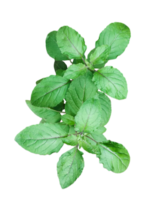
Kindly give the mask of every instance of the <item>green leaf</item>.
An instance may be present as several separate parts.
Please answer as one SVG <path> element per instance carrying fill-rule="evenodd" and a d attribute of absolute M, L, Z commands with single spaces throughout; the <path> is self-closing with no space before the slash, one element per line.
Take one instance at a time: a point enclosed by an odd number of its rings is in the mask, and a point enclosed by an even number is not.
<path fill-rule="evenodd" d="M 84 150 L 85 150 L 90 153 L 95 154 L 99 154 L 100 152 L 100 150 L 98 144 L 100 142 L 106 142 L 107 140 L 103 134 L 106 130 L 106 128 L 104 127 L 99 127 L 89 134 L 83 137 L 83 139 L 79 141 L 80 146 L 82 146 Z"/>
<path fill-rule="evenodd" d="M 62 53 L 68 56 L 70 60 L 71 59 L 78 59 L 82 58 L 87 48 L 84 40 L 78 32 L 71 28 L 67 26 L 64 26 L 60 28 L 57 33 L 57 43 Z"/>
<path fill-rule="evenodd" d="M 74 79 L 80 76 L 81 75 L 85 74 L 87 70 L 86 66 L 84 64 L 80 63 L 78 64 L 74 64 L 69 67 L 64 74 L 64 77 L 68 79 Z"/>
<path fill-rule="evenodd" d="M 69 80 L 68 80 L 65 78 L 58 76 L 52 75 L 47 78 L 43 79 L 39 84 L 37 84 L 32 93 L 31 98 L 31 103 L 36 106 L 45 107 L 54 107 L 60 103 L 65 97 L 65 95 L 69 85 Z"/>
<path fill-rule="evenodd" d="M 75 118 L 75 130 L 78 132 L 82 132 L 89 133 L 93 131 L 97 128 L 98 128 L 101 122 L 101 108 L 100 101 L 97 99 L 92 98 L 83 103 L 83 104 L 77 114 Z"/>
<path fill-rule="evenodd" d="M 67 69 L 67 65 L 62 61 L 55 61 L 54 64 L 55 73 L 57 70 L 66 70 Z"/>
<path fill-rule="evenodd" d="M 74 129 L 74 126 L 70 126 L 68 135 L 67 136 L 67 137 L 62 138 L 63 143 L 67 144 L 68 145 L 74 146 L 78 145 L 78 137 L 75 135 L 76 133 Z"/>
<path fill-rule="evenodd" d="M 110 118 L 111 114 L 111 102 L 109 98 L 103 93 L 98 91 L 96 95 L 95 94 L 94 98 L 99 99 L 101 106 L 101 117 L 102 115 L 101 120 L 101 126 L 103 126 L 107 124 Z"/>
<path fill-rule="evenodd" d="M 85 74 L 72 81 L 70 85 L 66 94 L 66 100 L 65 109 L 66 113 L 71 115 L 75 116 L 83 103 L 84 102 L 89 99 L 93 97 L 96 93 L 97 92 L 97 88 L 92 81 L 92 76 L 93 76 L 92 72 L 88 71 Z"/>
<path fill-rule="evenodd" d="M 68 133 L 65 128 L 64 125 L 63 125 L 59 123 L 54 124 L 48 123 L 41 123 L 39 124 L 30 126 L 21 131 L 15 138 L 15 140 L 20 146 L 29 151 L 36 154 L 44 155 L 48 154 L 49 155 L 60 150 L 63 145 L 62 138 L 66 136 Z"/>
<path fill-rule="evenodd" d="M 36 85 L 41 82 L 44 78 L 40 79 L 36 81 Z"/>
<path fill-rule="evenodd" d="M 61 69 L 60 69 L 56 71 L 56 75 L 63 77 L 66 71 Z"/>
<path fill-rule="evenodd" d="M 85 62 L 81 59 L 74 59 L 73 62 L 73 64 L 79 64 L 80 63 L 85 64 Z M 84 55 L 83 54 L 83 58 L 86 59 Z"/>
<path fill-rule="evenodd" d="M 32 111 L 34 113 L 38 116 L 46 120 L 46 122 L 54 123 L 59 121 L 61 120 L 61 116 L 60 113 L 55 110 L 51 109 L 52 108 L 43 107 L 39 107 L 32 105 L 30 101 L 28 100 L 26 100 L 26 103 L 28 106 Z"/>
<path fill-rule="evenodd" d="M 64 114 L 66 115 L 62 115 L 61 118 L 64 123 L 70 125 L 74 125 L 75 124 L 74 117 L 68 114 Z"/>
<path fill-rule="evenodd" d="M 57 170 L 60 183 L 60 184 L 63 189 L 66 188 L 75 182 L 76 180 L 81 174 L 84 167 L 84 161 L 82 155 L 84 154 L 76 148 L 74 148 L 70 150 L 63 154 L 62 155 L 59 160 L 57 164 Z"/>
<path fill-rule="evenodd" d="M 94 68 L 100 68 L 104 67 L 104 66 L 107 61 L 107 57 L 108 57 L 110 53 L 111 47 L 110 47 L 107 45 L 103 45 L 101 46 L 96 48 L 91 51 L 89 56 L 89 60 L 91 64 L 92 64 Z"/>
<path fill-rule="evenodd" d="M 128 152 L 126 148 L 121 144 L 115 142 L 109 141 L 106 143 L 99 144 L 99 149 L 100 147 L 101 154 L 99 154 L 96 156 L 100 159 L 100 163 L 102 163 L 104 168 L 105 168 L 110 171 L 112 171 L 116 173 L 120 173 L 125 171 L 127 168 L 130 162 L 130 157 Z"/>
<path fill-rule="evenodd" d="M 126 79 L 124 78 L 122 73 L 117 69 L 110 66 L 108 66 L 106 67 L 101 69 L 94 73 L 94 76 L 92 80 L 94 81 L 97 86 L 98 89 L 102 90 L 102 91 L 110 96 L 119 100 L 124 99 L 127 97 L 128 90 L 127 87 Z"/>
<path fill-rule="evenodd" d="M 69 58 L 65 55 L 62 54 L 57 44 L 56 37 L 57 31 L 53 31 L 49 33 L 46 38 L 46 48 L 47 52 L 49 55 L 50 56 L 56 60 L 69 60 Z"/>
<path fill-rule="evenodd" d="M 123 53 L 127 46 L 129 42 L 131 35 L 130 30 L 125 24 L 117 22 L 116 22 L 108 25 L 101 33 L 99 37 L 98 41 L 96 41 L 96 47 L 103 45 L 107 45 L 111 47 L 111 49 L 110 53 L 108 57 L 108 60 L 117 58 L 117 57 Z"/>

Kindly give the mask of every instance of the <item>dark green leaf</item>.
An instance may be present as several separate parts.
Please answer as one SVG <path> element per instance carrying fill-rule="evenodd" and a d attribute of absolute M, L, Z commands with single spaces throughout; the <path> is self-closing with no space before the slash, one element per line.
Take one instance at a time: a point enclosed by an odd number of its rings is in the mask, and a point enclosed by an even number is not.
<path fill-rule="evenodd" d="M 64 123 L 70 125 L 74 125 L 75 124 L 74 117 L 68 114 L 64 114 L 66 115 L 62 115 L 61 118 Z"/>
<path fill-rule="evenodd" d="M 67 70 L 64 70 L 60 69 L 56 71 L 56 75 L 63 77 L 66 71 Z"/>
<path fill-rule="evenodd" d="M 55 73 L 57 70 L 63 69 L 61 70 L 66 70 L 67 69 L 67 65 L 62 61 L 55 61 L 54 64 Z"/>
<path fill-rule="evenodd" d="M 65 107 L 64 100 L 55 107 L 53 109 L 57 111 L 62 111 Z"/>

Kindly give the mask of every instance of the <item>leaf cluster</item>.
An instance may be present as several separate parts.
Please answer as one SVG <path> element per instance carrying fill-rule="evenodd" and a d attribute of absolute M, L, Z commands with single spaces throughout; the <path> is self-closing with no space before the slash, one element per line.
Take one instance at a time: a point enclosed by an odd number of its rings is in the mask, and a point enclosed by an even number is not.
<path fill-rule="evenodd" d="M 32 92 L 31 99 L 26 101 L 27 106 L 38 116 L 42 119 L 39 124 L 30 126 L 26 128 L 16 135 L 15 139 L 18 144 L 25 149 L 33 153 L 43 155 L 49 155 L 58 151 L 62 148 L 63 144 L 71 145 L 73 148 L 62 155 L 57 164 L 57 171 L 61 187 L 66 188 L 75 182 L 75 181 L 82 173 L 84 166 L 83 153 L 78 149 L 82 148 L 86 151 L 95 155 L 107 170 L 117 173 L 125 172 L 130 162 L 130 157 L 128 152 L 124 146 L 118 143 L 106 139 L 104 135 L 106 130 L 105 126 L 109 121 L 111 114 L 111 102 L 108 96 L 119 100 L 126 99 L 128 91 L 126 80 L 121 72 L 117 69 L 106 65 L 108 61 L 116 58 L 123 53 L 129 42 L 131 34 L 129 28 L 124 24 L 116 22 L 110 24 L 101 32 L 99 37 L 95 44 L 95 48 L 91 50 L 86 59 L 85 52 L 87 48 L 84 38 L 75 30 L 67 26 L 63 26 L 57 31 L 53 31 L 48 34 L 46 38 L 46 48 L 48 55 L 54 59 L 54 67 L 56 74 L 42 79 L 38 80 L 35 87 Z M 69 61 L 70 65 L 69 68 L 64 61 Z"/>

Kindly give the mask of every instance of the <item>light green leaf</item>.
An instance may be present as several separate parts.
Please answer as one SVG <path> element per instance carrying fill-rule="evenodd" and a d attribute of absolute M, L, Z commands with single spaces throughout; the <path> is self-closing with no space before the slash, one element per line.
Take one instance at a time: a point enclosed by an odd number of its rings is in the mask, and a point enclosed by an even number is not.
<path fill-rule="evenodd" d="M 63 143 L 67 144 L 68 145 L 74 146 L 78 145 L 78 138 L 76 134 L 75 136 L 76 133 L 74 129 L 74 126 L 70 126 L 68 135 L 67 136 L 67 137 L 62 138 Z"/>
<path fill-rule="evenodd" d="M 97 99 L 92 98 L 84 102 L 77 114 L 75 118 L 75 129 L 78 133 L 79 132 L 89 133 L 93 131 L 97 128 L 98 128 L 101 122 L 101 108 L 100 101 Z"/>
<path fill-rule="evenodd" d="M 100 68 L 104 67 L 105 63 L 107 62 L 107 58 L 110 53 L 111 47 L 110 47 L 107 45 L 103 45 L 94 49 L 90 52 L 89 60 L 91 64 L 92 64 L 94 68 Z"/>
<path fill-rule="evenodd" d="M 64 26 L 60 28 L 57 33 L 57 43 L 62 53 L 68 56 L 70 60 L 71 59 L 78 59 L 82 58 L 87 48 L 84 40 L 78 32 L 71 28 L 67 26 Z"/>
<path fill-rule="evenodd" d="M 117 57 L 123 53 L 127 46 L 129 42 L 131 35 L 130 30 L 125 24 L 117 22 L 116 22 L 108 25 L 101 33 L 99 37 L 98 41 L 96 41 L 96 47 L 103 45 L 107 45 L 111 47 L 111 49 L 110 53 L 108 57 L 108 60 L 117 58 Z"/>
<path fill-rule="evenodd" d="M 72 81 L 70 85 L 66 94 L 66 100 L 65 109 L 66 113 L 71 115 L 75 116 L 83 103 L 84 102 L 90 98 L 91 98 L 96 94 L 97 90 L 97 88 L 92 81 L 92 76 L 93 76 L 92 72 L 88 71 L 85 74 Z"/>
<path fill-rule="evenodd" d="M 28 106 L 32 111 L 34 113 L 38 116 L 46 120 L 46 122 L 54 123 L 59 121 L 61 120 L 61 116 L 60 113 L 55 110 L 51 109 L 52 108 L 43 107 L 39 107 L 32 105 L 30 101 L 28 100 L 26 100 L 26 103 Z"/>
<path fill-rule="evenodd" d="M 79 143 L 83 148 L 83 149 L 90 153 L 95 154 L 99 154 L 100 152 L 100 150 L 98 144 L 100 142 L 106 142 L 107 140 L 103 134 L 106 130 L 106 128 L 104 127 L 99 127 L 89 134 L 84 136 L 82 141 L 81 139 Z"/>
<path fill-rule="evenodd" d="M 94 73 L 94 76 L 92 80 L 94 81 L 97 86 L 97 88 L 101 90 L 105 93 L 114 98 L 119 99 L 117 100 L 125 99 L 127 96 L 128 91 L 127 86 L 126 80 L 121 72 L 117 69 L 110 66 L 108 66 L 101 69 Z"/>
<path fill-rule="evenodd" d="M 103 93 L 98 91 L 96 95 L 95 94 L 94 98 L 99 99 L 101 106 L 101 117 L 102 115 L 101 120 L 101 126 L 103 126 L 107 124 L 110 118 L 111 114 L 111 102 L 109 98 Z"/>
<path fill-rule="evenodd" d="M 74 125 L 75 124 L 74 117 L 68 114 L 64 114 L 66 115 L 62 115 L 61 118 L 64 123 L 70 125 Z"/>
<path fill-rule="evenodd" d="M 54 107 L 60 103 L 65 97 L 65 95 L 69 85 L 69 80 L 68 80 L 65 78 L 58 76 L 52 75 L 47 78 L 43 79 L 39 84 L 37 84 L 32 93 L 31 98 L 31 103 L 36 106 L 45 107 Z"/>
<path fill-rule="evenodd" d="M 20 146 L 29 151 L 36 154 L 44 155 L 48 154 L 49 155 L 60 150 L 63 145 L 62 138 L 66 136 L 68 133 L 68 132 L 62 124 L 58 123 L 53 124 L 49 123 L 41 123 L 39 124 L 30 126 L 21 131 L 15 138 L 15 140 Z"/>
<path fill-rule="evenodd" d="M 130 157 L 128 152 L 126 148 L 121 144 L 114 142 L 109 141 L 106 143 L 99 144 L 99 149 L 100 147 L 101 154 L 99 154 L 96 156 L 100 159 L 100 163 L 102 163 L 104 168 L 105 168 L 110 171 L 112 171 L 116 173 L 120 173 L 125 171 L 127 168 L 130 162 Z"/>
<path fill-rule="evenodd" d="M 80 75 L 84 75 L 82 74 L 86 73 L 87 69 L 85 65 L 81 63 L 77 64 L 74 64 L 69 67 L 64 74 L 64 77 L 68 79 L 74 79 L 80 76 Z"/>
<path fill-rule="evenodd" d="M 76 148 L 74 148 L 70 150 L 63 154 L 62 155 L 59 160 L 57 164 L 57 168 L 58 176 L 60 183 L 60 184 L 63 189 L 66 188 L 75 182 L 76 180 L 81 174 L 84 167 L 84 161 L 82 155 L 84 154 Z"/>
<path fill-rule="evenodd" d="M 56 60 L 60 61 L 61 60 L 69 60 L 69 58 L 65 55 L 62 54 L 57 44 L 56 37 L 57 31 L 53 31 L 49 33 L 46 38 L 46 48 L 47 52 L 49 55 L 50 56 Z"/>

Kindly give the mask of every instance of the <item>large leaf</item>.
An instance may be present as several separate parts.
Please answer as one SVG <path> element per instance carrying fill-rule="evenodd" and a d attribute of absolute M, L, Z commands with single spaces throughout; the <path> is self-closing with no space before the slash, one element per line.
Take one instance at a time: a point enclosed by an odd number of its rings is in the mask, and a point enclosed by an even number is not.
<path fill-rule="evenodd" d="M 105 93 L 114 98 L 121 100 L 121 99 L 125 99 L 127 96 L 128 91 L 127 86 L 126 80 L 121 72 L 117 69 L 110 66 L 108 66 L 106 67 L 101 69 L 94 73 L 94 76 L 92 80 L 94 81 L 97 86 L 97 88 L 101 90 Z"/>
<path fill-rule="evenodd" d="M 60 150 L 63 145 L 62 138 L 66 136 L 68 134 L 68 130 L 66 129 L 66 125 L 63 125 L 59 123 L 54 124 L 48 123 L 41 123 L 37 125 L 33 125 L 28 127 L 23 130 L 15 137 L 15 141 L 21 146 L 25 149 L 33 153 L 39 154 L 42 155 L 51 154 Z"/>
<path fill-rule="evenodd" d="M 110 53 L 108 57 L 108 60 L 117 58 L 117 56 L 121 55 L 124 51 L 128 44 L 131 36 L 130 29 L 124 24 L 117 22 L 116 22 L 108 25 L 101 33 L 99 37 L 98 41 L 96 41 L 96 47 L 103 45 L 107 45 L 111 47 L 111 49 Z"/>
<path fill-rule="evenodd" d="M 110 47 L 107 45 L 103 45 L 101 46 L 96 48 L 91 51 L 88 57 L 90 58 L 88 59 L 95 69 L 96 68 L 102 68 L 105 64 L 107 62 L 107 58 L 110 53 L 111 47 Z"/>
<path fill-rule="evenodd" d="M 61 120 L 61 116 L 60 113 L 55 110 L 51 109 L 52 108 L 43 107 L 39 107 L 32 105 L 30 101 L 28 100 L 26 100 L 26 103 L 28 106 L 32 111 L 34 113 L 38 116 L 44 119 L 48 122 L 53 123 L 57 122 Z"/>
<path fill-rule="evenodd" d="M 110 171 L 112 171 L 116 173 L 120 173 L 125 171 L 127 168 L 130 162 L 130 157 L 128 152 L 125 147 L 121 144 L 114 142 L 108 141 L 108 142 L 100 144 L 99 145 L 99 146 L 101 153 L 96 156 L 99 157 L 100 161 L 100 163 L 102 163 L 104 167 L 105 168 Z"/>
<path fill-rule="evenodd" d="M 65 107 L 66 113 L 71 115 L 75 116 L 83 103 L 84 102 L 90 98 L 91 98 L 96 94 L 97 90 L 97 88 L 92 81 L 92 72 L 88 71 L 85 74 L 72 81 L 68 89 L 66 96 L 66 103 Z"/>
<path fill-rule="evenodd" d="M 101 122 L 101 108 L 100 101 L 97 99 L 92 98 L 84 102 L 77 114 L 75 118 L 75 130 L 78 132 L 82 132 L 89 133 L 93 131 L 97 128 L 98 128 Z"/>
<path fill-rule="evenodd" d="M 46 42 L 46 48 L 47 52 L 50 56 L 56 60 L 69 60 L 69 58 L 65 55 L 62 54 L 57 44 L 56 37 L 57 31 L 53 31 L 51 32 L 47 35 Z"/>
<path fill-rule="evenodd" d="M 57 43 L 62 53 L 66 55 L 71 59 L 78 59 L 82 58 L 87 48 L 84 40 L 78 32 L 71 28 L 67 26 L 64 26 L 60 28 L 57 33 Z"/>
<path fill-rule="evenodd" d="M 74 79 L 80 76 L 80 75 L 84 75 L 82 74 L 86 73 L 87 69 L 85 65 L 81 63 L 77 64 L 74 64 L 69 67 L 64 74 L 64 77 L 68 79 Z"/>
<path fill-rule="evenodd" d="M 60 103 L 65 97 L 65 95 L 69 85 L 69 81 L 65 78 L 58 76 L 52 75 L 47 78 L 43 79 L 39 84 L 37 84 L 32 93 L 31 98 L 31 103 L 34 105 L 42 107 L 54 107 Z"/>
<path fill-rule="evenodd" d="M 57 164 L 57 170 L 60 183 L 60 184 L 62 188 L 66 188 L 75 182 L 76 180 L 81 174 L 84 167 L 84 161 L 82 155 L 84 154 L 76 148 L 74 148 L 70 150 L 63 154 L 62 155 L 59 160 Z"/>

